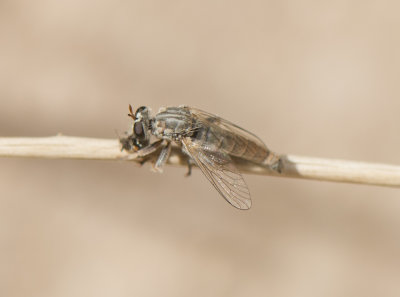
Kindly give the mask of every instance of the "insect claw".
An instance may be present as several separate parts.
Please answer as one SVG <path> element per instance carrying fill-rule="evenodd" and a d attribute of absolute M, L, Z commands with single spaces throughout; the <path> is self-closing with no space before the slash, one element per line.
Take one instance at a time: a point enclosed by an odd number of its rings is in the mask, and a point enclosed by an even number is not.
<path fill-rule="evenodd" d="M 161 173 L 163 173 L 163 168 L 161 167 L 154 166 L 156 165 L 154 163 L 153 166 L 151 170 L 154 172 Z"/>

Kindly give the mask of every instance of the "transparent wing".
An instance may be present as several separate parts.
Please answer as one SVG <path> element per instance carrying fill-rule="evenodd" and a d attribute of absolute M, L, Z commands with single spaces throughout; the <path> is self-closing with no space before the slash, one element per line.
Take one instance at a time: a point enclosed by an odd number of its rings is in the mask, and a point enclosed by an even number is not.
<path fill-rule="evenodd" d="M 255 162 L 262 162 L 267 158 L 270 152 L 260 138 L 248 131 L 224 119 L 204 111 L 195 108 L 187 107 L 195 118 L 206 126 L 211 127 L 211 130 L 217 138 L 219 137 L 223 139 L 222 149 L 227 153 L 231 155 Z"/>
<path fill-rule="evenodd" d="M 223 152 L 205 148 L 188 137 L 185 137 L 182 142 L 186 150 L 196 163 L 203 173 L 207 178 L 223 197 L 227 201 L 236 208 L 241 209 L 249 209 L 251 206 L 251 199 L 249 190 L 242 176 L 233 163 L 229 155 Z"/>

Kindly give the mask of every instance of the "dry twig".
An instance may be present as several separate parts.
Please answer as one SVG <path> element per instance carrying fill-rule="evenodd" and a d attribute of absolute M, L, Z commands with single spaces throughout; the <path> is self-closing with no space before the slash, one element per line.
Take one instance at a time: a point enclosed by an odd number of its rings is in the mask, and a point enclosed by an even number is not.
<path fill-rule="evenodd" d="M 290 155 L 282 155 L 282 172 L 279 174 L 272 171 L 266 166 L 254 164 L 246 162 L 238 162 L 237 165 L 241 172 L 247 173 L 318 180 L 378 185 L 383 186 L 400 187 L 400 166 L 338 160 L 305 157 Z M 121 152 L 119 141 L 115 139 L 100 139 L 62 136 L 58 136 L 38 138 L 0 138 L 0 157 L 52 158 L 63 159 L 81 159 L 114 160 L 142 161 L 133 154 Z M 180 152 L 179 148 L 174 148 L 167 164 L 186 166 L 186 157 Z"/>

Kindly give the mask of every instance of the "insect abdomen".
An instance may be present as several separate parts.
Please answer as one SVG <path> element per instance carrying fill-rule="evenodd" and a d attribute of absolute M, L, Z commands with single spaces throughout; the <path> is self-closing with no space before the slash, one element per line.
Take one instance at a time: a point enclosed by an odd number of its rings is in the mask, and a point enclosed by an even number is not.
<path fill-rule="evenodd" d="M 250 161 L 259 163 L 265 160 L 269 153 L 268 149 L 264 146 L 263 148 L 252 141 L 238 135 L 227 133 L 226 132 L 223 138 L 222 137 L 221 148 L 222 150 L 231 155 L 237 157 Z"/>
<path fill-rule="evenodd" d="M 238 135 L 224 131 L 216 131 L 211 127 L 204 127 L 204 126 L 196 130 L 192 137 L 195 141 L 202 143 L 202 146 L 209 147 L 209 149 L 220 150 L 230 155 L 250 161 L 258 163 L 262 162 L 266 159 L 270 152 L 265 146 L 261 147 L 255 143 Z"/>

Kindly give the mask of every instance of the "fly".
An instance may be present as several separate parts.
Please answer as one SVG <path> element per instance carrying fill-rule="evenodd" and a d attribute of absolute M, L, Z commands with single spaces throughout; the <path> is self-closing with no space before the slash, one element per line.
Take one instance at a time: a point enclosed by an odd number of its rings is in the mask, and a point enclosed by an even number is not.
<path fill-rule="evenodd" d="M 132 132 L 125 138 L 120 139 L 122 149 L 131 152 L 136 152 L 138 157 L 145 158 L 160 150 L 159 154 L 154 166 L 157 171 L 161 171 L 171 152 L 171 144 L 174 143 L 181 147 L 183 153 L 189 156 L 188 162 L 189 170 L 187 175 L 191 174 L 191 165 L 196 164 L 225 200 L 238 209 L 249 209 L 251 205 L 251 198 L 249 190 L 241 174 L 234 164 L 232 157 L 255 163 L 266 165 L 276 172 L 280 172 L 280 157 L 269 150 L 263 142 L 255 135 L 222 118 L 198 109 L 185 106 L 162 108 L 154 117 L 150 117 L 150 110 L 146 107 L 139 107 L 134 114 L 132 107 L 129 105 L 129 115 L 133 120 Z M 157 139 L 151 143 L 151 138 Z"/>

